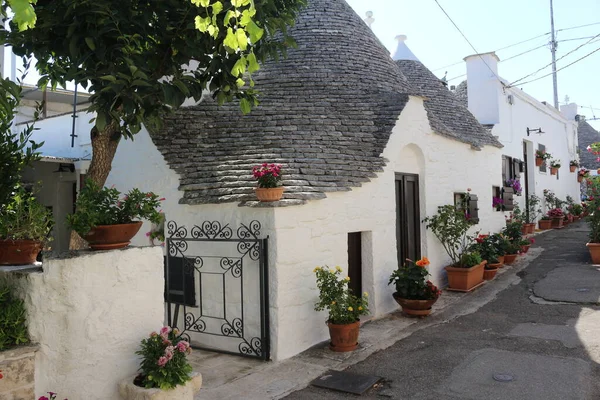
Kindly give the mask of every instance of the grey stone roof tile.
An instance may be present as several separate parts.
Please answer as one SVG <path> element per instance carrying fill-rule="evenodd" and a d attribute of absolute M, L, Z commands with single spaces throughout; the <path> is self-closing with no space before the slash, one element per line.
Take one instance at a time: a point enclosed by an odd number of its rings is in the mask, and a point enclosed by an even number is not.
<path fill-rule="evenodd" d="M 470 144 L 475 148 L 479 149 L 487 145 L 498 147 L 504 147 L 501 143 L 485 129 L 469 111 L 458 101 L 453 93 L 429 70 L 419 61 L 410 60 L 397 60 L 396 62 L 401 70 L 417 93 L 425 98 L 424 103 L 431 127 L 435 133 L 465 143 Z"/>
<path fill-rule="evenodd" d="M 580 152 L 580 165 L 591 170 L 600 168 L 600 162 L 597 161 L 597 157 L 585 149 L 594 142 L 600 142 L 600 133 L 593 128 L 585 119 L 579 117 L 578 128 L 578 144 Z"/>
<path fill-rule="evenodd" d="M 208 97 L 196 106 L 182 109 L 167 119 L 163 131 L 152 133 L 152 139 L 171 168 L 180 175 L 180 188 L 184 193 L 181 204 L 200 204 L 238 201 L 255 207 L 254 182 L 251 176 L 252 166 L 265 162 L 282 164 L 284 198 L 278 205 L 303 204 L 304 200 L 323 198 L 327 192 L 347 191 L 377 176 L 376 172 L 382 171 L 386 161 L 381 156 L 394 126 L 408 99 L 408 94 L 414 91 L 390 57 L 388 52 L 362 20 L 344 0 L 311 0 L 290 32 L 298 44 L 297 49 L 289 49 L 287 59 L 266 62 L 253 78 L 260 93 L 260 105 L 247 115 L 242 115 L 237 104 L 218 105 Z"/>

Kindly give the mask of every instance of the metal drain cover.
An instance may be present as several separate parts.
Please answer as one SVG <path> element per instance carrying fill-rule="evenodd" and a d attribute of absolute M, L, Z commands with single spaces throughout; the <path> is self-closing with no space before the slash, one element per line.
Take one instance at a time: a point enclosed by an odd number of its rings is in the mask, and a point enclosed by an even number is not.
<path fill-rule="evenodd" d="M 312 381 L 311 385 L 318 387 L 354 394 L 361 395 L 382 379 L 376 376 L 360 375 L 342 371 L 328 371 L 328 372 Z"/>
<path fill-rule="evenodd" d="M 510 382 L 514 380 L 514 376 L 513 376 L 509 374 L 494 374 L 493 377 L 494 380 L 500 382 Z"/>
<path fill-rule="evenodd" d="M 576 291 L 579 292 L 588 292 L 591 290 L 588 288 L 577 288 Z"/>

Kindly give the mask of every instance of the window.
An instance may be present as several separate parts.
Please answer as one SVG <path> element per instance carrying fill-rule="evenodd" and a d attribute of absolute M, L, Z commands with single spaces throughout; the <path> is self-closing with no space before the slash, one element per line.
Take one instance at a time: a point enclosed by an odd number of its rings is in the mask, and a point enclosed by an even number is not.
<path fill-rule="evenodd" d="M 478 213 L 478 196 L 474 194 L 470 193 L 454 193 L 454 204 L 457 210 L 465 210 L 467 217 L 472 224 L 476 224 L 479 222 Z"/>
<path fill-rule="evenodd" d="M 503 182 L 506 182 L 507 180 L 520 178 L 520 173 L 524 172 L 524 162 L 518 159 L 509 156 L 503 155 L 502 158 L 502 176 Z"/>
<path fill-rule="evenodd" d="M 492 207 L 493 207 L 495 211 L 503 211 L 503 206 L 499 202 L 503 203 L 502 194 L 501 188 L 498 186 L 492 186 Z"/>
<path fill-rule="evenodd" d="M 546 173 L 547 171 L 547 163 L 545 159 L 539 167 L 539 171 L 542 172 Z M 539 144 L 538 145 L 538 150 L 541 152 L 545 152 L 546 150 L 545 145 Z"/>

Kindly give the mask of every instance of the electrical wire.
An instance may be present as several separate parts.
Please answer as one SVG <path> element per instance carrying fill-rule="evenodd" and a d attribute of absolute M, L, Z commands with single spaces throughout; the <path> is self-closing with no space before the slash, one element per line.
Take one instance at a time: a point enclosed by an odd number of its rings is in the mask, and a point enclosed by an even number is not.
<path fill-rule="evenodd" d="M 596 25 L 599 25 L 600 23 L 600 22 L 594 22 L 596 23 L 591 23 L 583 25 L 576 26 L 574 27 L 564 28 L 556 30 L 556 32 L 571 30 L 580 28 L 585 27 Z"/>
<path fill-rule="evenodd" d="M 600 51 L 600 48 L 597 48 L 597 49 L 574 61 L 556 70 L 556 72 L 558 72 L 586 58 L 599 51 Z M 552 72 L 539 77 L 519 84 L 519 86 L 521 86 L 542 79 L 553 74 L 553 72 Z M 509 84 L 508 88 L 513 87 L 513 84 Z"/>
<path fill-rule="evenodd" d="M 504 83 L 498 76 L 491 68 L 475 48 L 471 42 L 470 42 L 466 36 L 440 4 L 438 0 L 434 0 L 435 2 L 442 11 L 450 21 L 463 37 L 467 42 L 476 54 L 478 56 L 479 56 L 482 61 L 503 86 L 505 85 Z"/>
<path fill-rule="evenodd" d="M 556 62 L 564 58 L 583 47 L 584 46 L 590 43 L 595 39 L 599 37 L 600 37 L 600 33 L 599 35 L 594 36 L 586 42 L 582 44 L 555 60 Z M 519 82 L 527 78 L 536 74 L 546 68 L 552 65 L 554 63 L 550 62 L 552 63 L 547 64 L 544 66 L 535 71 L 516 80 L 509 84 L 509 88 L 510 87 Z"/>

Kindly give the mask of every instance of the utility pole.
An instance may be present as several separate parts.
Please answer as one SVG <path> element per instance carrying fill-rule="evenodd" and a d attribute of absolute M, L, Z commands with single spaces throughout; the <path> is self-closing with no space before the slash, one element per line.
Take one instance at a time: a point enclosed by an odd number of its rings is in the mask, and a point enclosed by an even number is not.
<path fill-rule="evenodd" d="M 556 58 L 556 54 L 557 44 L 555 36 L 554 20 L 553 7 L 553 0 L 550 0 L 551 27 L 551 42 L 552 64 L 553 88 L 554 102 L 554 106 L 557 110 L 559 109 L 558 96 L 557 81 Z"/>

